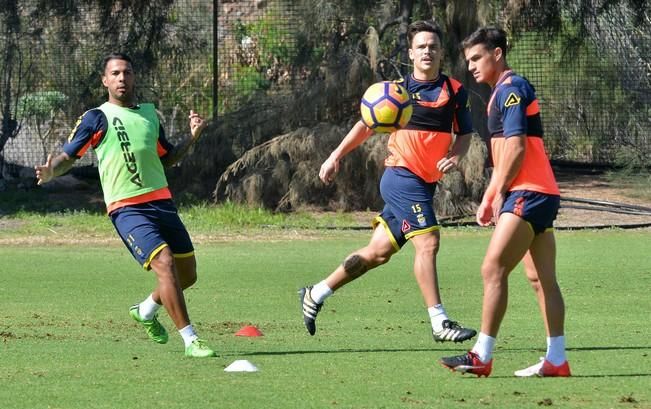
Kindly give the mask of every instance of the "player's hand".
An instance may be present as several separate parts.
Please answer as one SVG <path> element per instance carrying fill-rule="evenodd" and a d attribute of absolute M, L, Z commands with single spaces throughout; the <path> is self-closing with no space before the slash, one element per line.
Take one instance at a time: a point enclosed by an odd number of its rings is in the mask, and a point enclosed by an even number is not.
<path fill-rule="evenodd" d="M 198 139 L 204 129 L 207 125 L 207 124 L 200 115 L 191 110 L 189 117 L 191 134 L 194 139 Z"/>
<path fill-rule="evenodd" d="M 483 200 L 477 210 L 476 219 L 477 223 L 481 226 L 488 226 L 492 224 L 494 215 L 493 209 L 491 203 Z"/>
<path fill-rule="evenodd" d="M 437 169 L 444 174 L 458 167 L 458 158 L 455 156 L 451 157 L 445 157 L 438 161 L 437 165 Z"/>
<path fill-rule="evenodd" d="M 325 184 L 329 184 L 333 181 L 335 176 L 339 169 L 339 161 L 331 157 L 329 157 L 322 165 L 319 172 L 319 177 Z"/>
<path fill-rule="evenodd" d="M 45 165 L 39 165 L 35 166 L 35 170 L 38 186 L 48 182 L 53 179 L 54 173 L 52 163 L 52 156 L 53 155 L 49 154 L 46 161 Z"/>
<path fill-rule="evenodd" d="M 500 194 L 498 194 L 493 200 L 492 204 L 493 214 L 493 223 L 496 225 L 498 221 L 500 213 L 501 210 L 503 205 L 504 199 L 504 195 Z"/>

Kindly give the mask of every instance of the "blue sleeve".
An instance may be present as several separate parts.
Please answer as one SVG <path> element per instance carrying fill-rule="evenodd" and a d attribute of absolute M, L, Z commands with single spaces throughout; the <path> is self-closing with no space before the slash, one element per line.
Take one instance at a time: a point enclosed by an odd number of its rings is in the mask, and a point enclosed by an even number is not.
<path fill-rule="evenodd" d="M 96 147 L 106 133 L 108 126 L 106 117 L 102 111 L 98 109 L 92 109 L 87 111 L 78 119 L 63 148 L 63 150 L 68 156 L 76 158 L 81 158 L 89 147 Z"/>
<path fill-rule="evenodd" d="M 174 148 L 174 145 L 169 142 L 166 138 L 164 129 L 162 125 L 159 125 L 159 135 L 158 139 L 159 149 L 159 157 L 163 158 L 164 157 Z"/>
<path fill-rule="evenodd" d="M 463 135 L 473 131 L 472 118 L 470 110 L 468 95 L 464 87 L 462 85 L 457 91 L 455 98 L 456 102 L 455 109 L 455 119 L 454 123 L 455 127 L 454 132 L 459 135 Z"/>
<path fill-rule="evenodd" d="M 503 133 L 504 137 L 520 135 L 526 135 L 527 131 L 527 115 L 526 117 L 527 96 L 518 87 L 512 86 L 506 86 L 498 91 L 496 98 L 496 106 L 502 112 L 503 128 Z"/>

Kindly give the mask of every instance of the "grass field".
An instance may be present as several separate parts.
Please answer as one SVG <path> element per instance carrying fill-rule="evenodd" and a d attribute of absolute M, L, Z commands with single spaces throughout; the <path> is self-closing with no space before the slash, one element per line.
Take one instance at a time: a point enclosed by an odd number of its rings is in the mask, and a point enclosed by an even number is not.
<path fill-rule="evenodd" d="M 366 243 L 368 232 L 339 231 L 322 233 L 275 230 L 269 238 L 265 229 L 215 240 L 198 240 L 199 282 L 186 293 L 191 315 L 200 335 L 221 353 L 217 359 L 195 360 L 183 357 L 181 339 L 174 330 L 167 345 L 155 345 L 127 315 L 128 306 L 146 296 L 154 282 L 152 274 L 141 271 L 109 229 L 96 234 L 108 237 L 105 241 L 87 240 L 83 235 L 28 245 L 26 240 L 7 240 L 0 248 L 0 408 L 6 408 L 530 408 L 651 408 L 651 295 L 651 254 L 649 230 L 558 232 L 558 274 L 567 304 L 567 344 L 574 377 L 566 379 L 517 379 L 511 372 L 536 362 L 544 353 L 544 333 L 533 295 L 519 268 L 511 276 L 510 305 L 499 338 L 492 376 L 480 379 L 448 372 L 436 362 L 439 357 L 462 352 L 472 345 L 436 344 L 432 341 L 427 317 L 411 271 L 413 252 L 410 244 L 389 263 L 343 289 L 329 299 L 319 317 L 317 335 L 311 338 L 303 328 L 296 290 L 321 279 L 353 249 Z M 440 257 L 441 285 L 446 307 L 453 317 L 470 326 L 479 326 L 482 289 L 478 268 L 491 231 L 471 229 L 445 229 Z M 247 359 L 260 368 L 258 373 L 227 373 L 222 370 L 235 359 Z M 257 326 L 265 335 L 257 338 L 236 337 L 233 333 L 249 323 Z M 171 330 L 171 320 L 163 313 L 162 322 Z M 60 231 L 62 226 L 45 223 L 48 229 Z"/>

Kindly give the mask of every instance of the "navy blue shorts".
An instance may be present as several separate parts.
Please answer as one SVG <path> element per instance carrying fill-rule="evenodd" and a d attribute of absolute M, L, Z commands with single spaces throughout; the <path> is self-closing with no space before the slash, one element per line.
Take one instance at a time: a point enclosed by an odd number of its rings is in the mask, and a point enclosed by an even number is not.
<path fill-rule="evenodd" d="M 194 249 L 189 235 L 178 215 L 177 210 L 172 200 L 167 199 L 123 207 L 114 210 L 109 216 L 119 235 L 136 260 L 146 269 L 151 269 L 150 264 L 152 260 L 164 247 L 168 246 L 176 258 L 194 256 Z"/>
<path fill-rule="evenodd" d="M 553 223 L 556 218 L 560 204 L 560 196 L 545 194 L 537 192 L 522 190 L 508 192 L 505 198 L 500 214 L 507 212 L 520 217 L 526 221 L 531 227 L 535 234 L 539 234 L 553 228 Z"/>
<path fill-rule="evenodd" d="M 385 204 L 384 210 L 373 220 L 373 227 L 382 224 L 389 236 L 396 250 L 400 249 L 411 237 L 434 231 L 440 228 L 434 212 L 433 199 L 437 183 L 428 183 L 407 169 L 400 167 L 386 167 L 380 182 L 380 192 Z"/>

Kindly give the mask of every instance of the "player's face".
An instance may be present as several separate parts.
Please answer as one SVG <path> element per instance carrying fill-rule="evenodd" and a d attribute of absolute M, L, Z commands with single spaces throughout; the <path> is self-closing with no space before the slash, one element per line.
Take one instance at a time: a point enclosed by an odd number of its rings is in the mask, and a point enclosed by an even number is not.
<path fill-rule="evenodd" d="M 119 59 L 110 59 L 107 63 L 102 79 L 103 85 L 107 88 L 109 95 L 109 102 L 122 106 L 131 106 L 134 102 L 134 94 L 135 76 L 131 64 L 127 61 Z"/>
<path fill-rule="evenodd" d="M 412 40 L 411 46 L 409 50 L 409 58 L 413 61 L 414 67 L 414 73 L 417 79 L 434 79 L 438 74 L 442 56 L 442 44 L 437 34 L 431 32 L 424 31 L 416 33 Z M 425 78 L 420 77 L 425 76 Z"/>
<path fill-rule="evenodd" d="M 468 65 L 468 69 L 478 83 L 488 83 L 491 87 L 495 85 L 501 72 L 502 51 L 499 47 L 489 51 L 483 44 L 477 44 L 464 50 L 465 58 Z"/>

